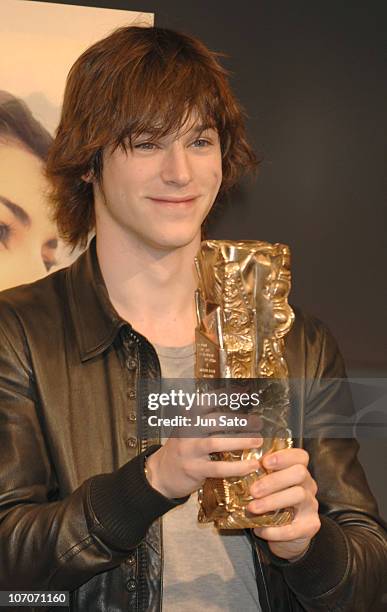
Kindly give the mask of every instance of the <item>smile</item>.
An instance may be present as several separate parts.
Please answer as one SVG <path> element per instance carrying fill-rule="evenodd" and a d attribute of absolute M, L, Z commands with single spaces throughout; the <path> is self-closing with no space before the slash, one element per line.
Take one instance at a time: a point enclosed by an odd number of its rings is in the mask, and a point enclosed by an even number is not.
<path fill-rule="evenodd" d="M 176 205 L 185 206 L 189 205 L 193 203 L 197 197 L 198 196 L 189 196 L 185 198 L 164 197 L 162 198 L 156 198 L 150 197 L 149 199 L 154 202 L 158 204 L 165 205 Z"/>

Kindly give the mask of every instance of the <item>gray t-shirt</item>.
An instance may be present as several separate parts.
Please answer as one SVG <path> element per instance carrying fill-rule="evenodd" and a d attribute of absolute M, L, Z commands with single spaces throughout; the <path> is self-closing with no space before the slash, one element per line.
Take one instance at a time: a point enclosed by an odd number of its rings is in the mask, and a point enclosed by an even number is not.
<path fill-rule="evenodd" d="M 212 523 L 199 524 L 197 520 L 198 510 L 197 494 L 193 493 L 186 503 L 173 509 L 163 516 L 164 567 L 163 580 L 163 612 L 180 612 L 185 609 L 189 612 L 250 612 L 261 611 L 257 589 L 251 546 L 246 534 L 242 530 L 224 531 L 219 532 Z M 194 373 L 195 345 L 189 345 L 182 348 L 155 346 L 160 361 L 163 378 L 178 378 L 193 379 Z"/>

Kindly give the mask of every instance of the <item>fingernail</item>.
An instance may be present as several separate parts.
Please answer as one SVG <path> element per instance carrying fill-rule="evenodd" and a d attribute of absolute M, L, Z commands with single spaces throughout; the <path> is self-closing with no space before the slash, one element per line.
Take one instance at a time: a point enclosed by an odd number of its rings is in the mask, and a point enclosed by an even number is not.
<path fill-rule="evenodd" d="M 264 461 L 265 465 L 269 467 L 270 467 L 274 466 L 277 462 L 277 457 L 275 456 L 270 456 L 264 459 Z"/>
<path fill-rule="evenodd" d="M 263 502 L 260 500 L 253 500 L 255 501 L 251 502 L 251 508 L 254 513 L 254 511 L 258 513 L 263 509 Z"/>

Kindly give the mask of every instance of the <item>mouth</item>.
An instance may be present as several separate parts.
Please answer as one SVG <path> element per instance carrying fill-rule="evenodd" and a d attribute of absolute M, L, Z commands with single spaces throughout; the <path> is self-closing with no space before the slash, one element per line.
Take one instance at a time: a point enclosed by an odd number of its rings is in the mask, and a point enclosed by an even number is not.
<path fill-rule="evenodd" d="M 192 204 L 196 200 L 198 196 L 190 195 L 189 196 L 183 197 L 163 196 L 165 197 L 149 197 L 148 199 L 157 204 L 163 205 L 182 206 L 188 206 Z"/>

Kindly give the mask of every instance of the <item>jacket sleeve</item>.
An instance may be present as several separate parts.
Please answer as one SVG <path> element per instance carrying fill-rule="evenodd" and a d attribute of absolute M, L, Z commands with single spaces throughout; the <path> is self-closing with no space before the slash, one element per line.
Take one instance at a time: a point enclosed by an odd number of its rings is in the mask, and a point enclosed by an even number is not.
<path fill-rule="evenodd" d="M 65 499 L 60 499 L 55 475 L 40 420 L 39 401 L 27 347 L 22 332 L 13 333 L 17 323 L 13 322 L 12 334 L 7 334 L 2 323 L 0 331 L 0 590 L 27 589 L 50 589 L 73 590 L 96 574 L 118 565 L 143 538 L 149 525 L 159 516 L 187 499 L 169 500 L 150 487 L 143 473 L 144 457 L 158 449 L 155 445 L 111 474 L 98 475 L 86 481 Z"/>
<path fill-rule="evenodd" d="M 309 469 L 318 486 L 318 497 L 321 526 L 303 557 L 296 562 L 290 563 L 273 555 L 265 542 L 261 540 L 259 544 L 274 567 L 279 568 L 296 601 L 308 612 L 317 612 L 331 610 L 342 612 L 380 612 L 385 609 L 387 563 L 386 524 L 379 516 L 376 502 L 370 490 L 362 468 L 357 458 L 359 445 L 355 439 L 348 437 L 353 416 L 352 398 L 346 379 L 345 367 L 336 343 L 327 329 L 319 322 L 312 322 L 310 333 L 305 335 L 305 379 L 306 407 L 304 447 L 309 454 Z M 311 347 L 311 337 L 314 345 L 321 348 L 317 351 Z M 338 437 L 344 429 L 347 437 Z"/>

